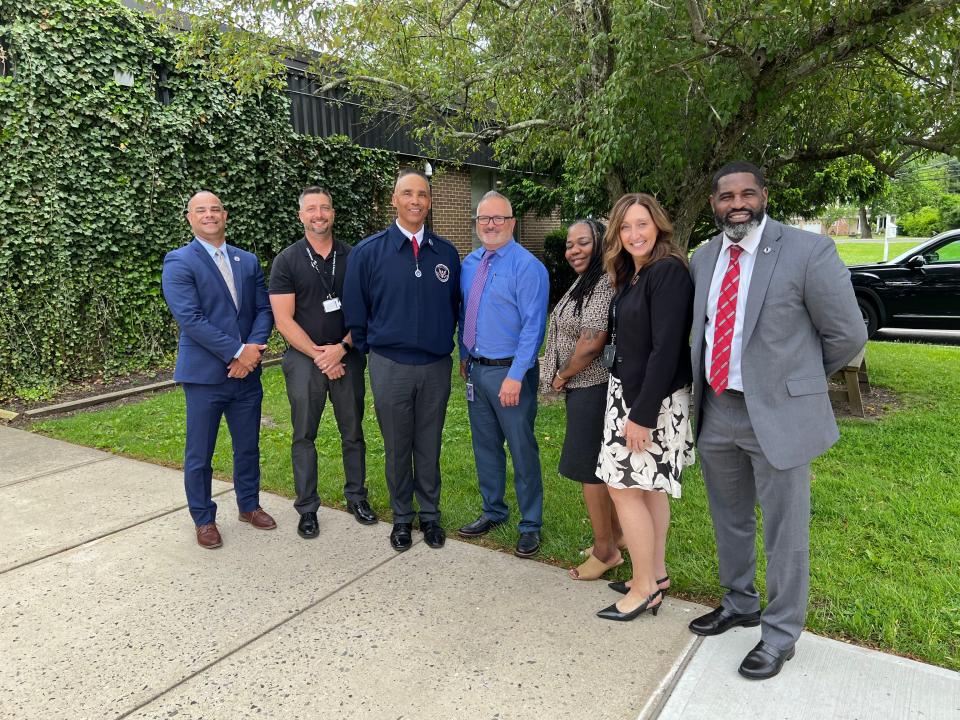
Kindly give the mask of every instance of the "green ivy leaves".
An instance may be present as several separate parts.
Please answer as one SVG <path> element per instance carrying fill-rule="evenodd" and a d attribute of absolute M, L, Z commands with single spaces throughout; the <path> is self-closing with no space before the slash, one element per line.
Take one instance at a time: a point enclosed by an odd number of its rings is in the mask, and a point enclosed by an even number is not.
<path fill-rule="evenodd" d="M 0 79 L 0 396 L 40 397 L 65 382 L 132 371 L 168 360 L 175 348 L 177 333 L 158 287 L 163 255 L 191 238 L 181 212 L 188 196 L 202 187 L 218 192 L 230 211 L 228 242 L 257 253 L 265 267 L 280 250 L 303 233 L 296 216 L 298 192 L 306 183 L 330 186 L 337 202 L 337 237 L 353 243 L 384 223 L 375 208 L 383 208 L 397 166 L 393 153 L 357 147 L 344 138 L 302 137 L 291 131 L 288 98 L 273 77 L 259 94 L 238 95 L 231 84 L 211 78 L 203 57 L 182 58 L 176 39 L 149 18 L 126 9 L 116 0 L 49 0 L 38 6 L 0 0 L 0 40 L 12 74 Z M 165 86 L 173 93 L 167 106 L 156 100 L 159 69 L 166 68 Z M 114 69 L 133 73 L 133 87 L 123 87 L 114 81 Z"/>

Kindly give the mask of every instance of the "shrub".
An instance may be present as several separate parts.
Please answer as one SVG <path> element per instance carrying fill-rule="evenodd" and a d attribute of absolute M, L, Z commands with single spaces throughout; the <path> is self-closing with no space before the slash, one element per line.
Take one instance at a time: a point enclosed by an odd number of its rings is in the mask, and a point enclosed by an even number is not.
<path fill-rule="evenodd" d="M 946 194 L 941 197 L 940 210 L 942 222 L 941 225 L 941 231 L 960 228 L 960 195 L 954 194 Z"/>
<path fill-rule="evenodd" d="M 558 302 L 576 278 L 576 274 L 565 259 L 567 231 L 565 227 L 550 231 L 544 238 L 544 246 L 543 261 L 548 271 L 550 284 L 550 303 L 551 307 Z"/>
<path fill-rule="evenodd" d="M 943 227 L 943 223 L 940 210 L 936 207 L 924 206 L 913 212 L 907 213 L 898 218 L 898 223 L 900 234 L 909 237 L 926 237 L 931 236 L 941 231 Z"/>

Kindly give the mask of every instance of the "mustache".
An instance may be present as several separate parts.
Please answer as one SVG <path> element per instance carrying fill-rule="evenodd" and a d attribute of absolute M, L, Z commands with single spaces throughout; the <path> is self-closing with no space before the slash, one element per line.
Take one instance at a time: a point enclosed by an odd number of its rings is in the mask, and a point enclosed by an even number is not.
<path fill-rule="evenodd" d="M 758 214 L 748 207 L 742 208 L 735 208 L 728 211 L 724 214 L 723 219 L 725 222 L 729 222 L 731 215 L 738 213 L 748 213 L 751 217 L 745 222 L 749 222 L 758 219 Z"/>

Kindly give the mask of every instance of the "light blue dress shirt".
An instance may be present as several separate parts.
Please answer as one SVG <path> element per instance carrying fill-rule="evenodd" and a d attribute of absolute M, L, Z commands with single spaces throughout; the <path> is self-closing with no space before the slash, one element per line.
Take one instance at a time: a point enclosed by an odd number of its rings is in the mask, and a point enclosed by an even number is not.
<path fill-rule="evenodd" d="M 195 238 L 208 253 L 213 261 L 216 263 L 215 256 L 218 250 L 221 249 L 195 236 Z M 234 359 L 238 358 L 244 349 L 244 345 L 242 343 L 234 355 Z M 225 243 L 221 246 L 226 257 L 229 258 L 228 245 Z"/>
<path fill-rule="evenodd" d="M 489 263 L 487 278 L 478 312 L 475 348 L 466 348 L 463 344 L 463 324 L 471 286 L 485 252 L 483 246 L 472 252 L 462 262 L 460 279 L 462 298 L 458 333 L 461 361 L 469 355 L 493 359 L 514 358 L 507 375 L 512 379 L 520 382 L 528 370 L 533 367 L 544 335 L 549 297 L 549 278 L 546 268 L 536 257 L 512 239 L 508 243 L 494 251 Z"/>

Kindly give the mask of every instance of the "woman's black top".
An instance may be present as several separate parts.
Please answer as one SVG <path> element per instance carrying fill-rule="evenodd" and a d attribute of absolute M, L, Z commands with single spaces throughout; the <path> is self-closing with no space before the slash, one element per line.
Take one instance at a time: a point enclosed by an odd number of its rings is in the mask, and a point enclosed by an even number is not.
<path fill-rule="evenodd" d="M 689 271 L 678 258 L 668 257 L 641 268 L 634 283 L 621 288 L 616 297 L 616 358 L 612 373 L 622 382 L 624 403 L 630 408 L 629 419 L 643 427 L 656 428 L 661 403 L 672 393 L 692 382 L 689 336 L 691 331 L 694 288 Z"/>

